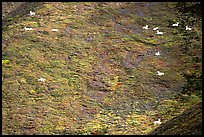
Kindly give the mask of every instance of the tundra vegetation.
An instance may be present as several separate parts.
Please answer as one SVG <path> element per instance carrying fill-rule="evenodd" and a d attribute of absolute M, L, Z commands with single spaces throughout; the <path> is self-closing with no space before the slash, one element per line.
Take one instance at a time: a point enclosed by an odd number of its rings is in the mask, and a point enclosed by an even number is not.
<path fill-rule="evenodd" d="M 159 126 L 152 123 L 160 118 L 162 123 L 164 123 L 179 115 L 185 110 L 202 100 L 202 50 L 202 15 L 200 15 L 200 3 L 194 2 L 189 3 L 153 2 L 125 2 L 121 3 L 115 2 L 45 2 L 38 8 L 32 10 L 36 14 L 29 17 L 29 11 L 21 16 L 11 17 L 8 20 L 9 24 L 3 29 L 2 36 L 2 134 L 7 135 L 20 135 L 24 134 L 29 135 L 37 134 L 44 135 L 68 134 L 83 135 L 101 135 L 99 134 L 112 135 L 118 134 L 125 135 L 131 134 L 140 135 L 145 135 Z M 163 35 L 156 35 L 155 27 L 158 27 L 159 31 L 163 32 Z M 25 31 L 23 27 L 34 28 L 30 31 Z M 165 75 L 157 76 L 157 71 L 161 71 Z M 185 30 L 185 25 L 193 29 L 189 31 Z M 160 50 L 161 56 L 154 56 Z M 141 27 L 148 25 L 147 31 Z M 41 78 L 47 79 L 45 81 L 37 81 Z M 171 25 L 179 22 L 178 26 Z M 50 31 L 55 28 L 59 31 Z"/>

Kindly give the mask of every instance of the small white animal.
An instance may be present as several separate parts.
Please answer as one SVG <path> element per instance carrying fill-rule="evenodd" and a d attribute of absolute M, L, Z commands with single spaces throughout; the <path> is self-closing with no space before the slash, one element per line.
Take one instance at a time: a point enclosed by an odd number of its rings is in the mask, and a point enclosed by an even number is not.
<path fill-rule="evenodd" d="M 147 25 L 142 28 L 147 30 L 148 29 L 148 25 Z"/>
<path fill-rule="evenodd" d="M 29 31 L 34 29 L 32 28 L 30 28 L 24 27 L 24 30 Z"/>
<path fill-rule="evenodd" d="M 178 23 L 171 25 L 174 26 L 178 26 L 179 24 L 179 22 L 176 22 Z"/>
<path fill-rule="evenodd" d="M 156 53 L 155 54 L 156 56 L 160 56 L 161 55 L 159 51 Z"/>
<path fill-rule="evenodd" d="M 155 75 L 161 76 L 165 74 L 162 72 L 157 71 L 157 74 Z"/>
<path fill-rule="evenodd" d="M 190 30 L 192 29 L 187 26 L 186 27 L 186 30 Z"/>
<path fill-rule="evenodd" d="M 45 78 L 41 78 L 37 80 L 40 81 L 45 82 L 47 80 Z"/>
<path fill-rule="evenodd" d="M 33 16 L 35 15 L 35 12 L 30 11 L 30 14 L 28 15 Z"/>
<path fill-rule="evenodd" d="M 55 32 L 59 30 L 57 29 L 51 29 L 51 31 L 55 31 Z"/>
<path fill-rule="evenodd" d="M 154 27 L 156 28 L 153 28 L 153 30 L 158 30 L 158 27 Z"/>
<path fill-rule="evenodd" d="M 162 123 L 159 117 L 158 121 L 155 121 L 153 122 L 155 126 L 156 125 L 158 124 L 158 125 Z"/>
<path fill-rule="evenodd" d="M 161 35 L 163 35 L 163 32 L 159 32 L 159 31 L 158 29 L 156 34 Z"/>

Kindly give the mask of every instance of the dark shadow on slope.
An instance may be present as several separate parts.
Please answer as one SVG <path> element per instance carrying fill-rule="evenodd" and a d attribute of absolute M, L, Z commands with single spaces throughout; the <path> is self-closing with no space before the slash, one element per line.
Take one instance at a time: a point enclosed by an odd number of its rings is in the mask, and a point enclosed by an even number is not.
<path fill-rule="evenodd" d="M 202 18 L 202 7 L 201 2 L 178 2 L 176 5 L 176 6 L 180 12 L 187 13 L 191 13 L 192 16 L 196 16 L 200 18 Z"/>
<path fill-rule="evenodd" d="M 150 135 L 202 135 L 202 102 L 201 102 L 197 104 L 183 112 L 180 116 L 176 117 L 165 123 L 161 125 L 149 134 Z"/>

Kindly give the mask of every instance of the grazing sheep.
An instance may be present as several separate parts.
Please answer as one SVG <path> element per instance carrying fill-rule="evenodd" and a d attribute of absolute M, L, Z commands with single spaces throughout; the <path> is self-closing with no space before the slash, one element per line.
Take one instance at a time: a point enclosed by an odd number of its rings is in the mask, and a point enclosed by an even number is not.
<path fill-rule="evenodd" d="M 148 25 L 147 25 L 142 28 L 147 30 L 148 29 Z"/>
<path fill-rule="evenodd" d="M 35 14 L 35 12 L 30 11 L 30 14 L 27 15 L 34 16 Z"/>
<path fill-rule="evenodd" d="M 51 29 L 51 31 L 55 31 L 55 32 L 59 30 L 57 29 Z"/>
<path fill-rule="evenodd" d="M 155 54 L 156 56 L 160 56 L 161 55 L 159 51 L 156 53 Z"/>
<path fill-rule="evenodd" d="M 160 76 L 164 75 L 164 73 L 162 72 L 157 71 L 157 75 Z"/>
<path fill-rule="evenodd" d="M 32 28 L 30 28 L 24 27 L 24 30 L 29 31 L 34 29 Z"/>
<path fill-rule="evenodd" d="M 45 82 L 47 80 L 45 78 L 41 78 L 37 80 L 40 81 Z"/>
<path fill-rule="evenodd" d="M 156 125 L 158 124 L 158 125 L 162 123 L 159 117 L 158 121 L 155 121 L 153 122 L 155 126 Z"/>
<path fill-rule="evenodd" d="M 163 32 L 159 32 L 159 31 L 158 29 L 156 34 L 161 35 L 163 35 Z"/>
<path fill-rule="evenodd" d="M 186 30 L 190 30 L 192 29 L 187 26 L 186 27 Z"/>
<path fill-rule="evenodd" d="M 156 27 L 154 28 L 152 29 L 154 30 L 158 30 L 160 28 Z"/>
<path fill-rule="evenodd" d="M 171 25 L 174 26 L 178 26 L 179 24 L 179 22 L 176 22 L 178 23 Z"/>

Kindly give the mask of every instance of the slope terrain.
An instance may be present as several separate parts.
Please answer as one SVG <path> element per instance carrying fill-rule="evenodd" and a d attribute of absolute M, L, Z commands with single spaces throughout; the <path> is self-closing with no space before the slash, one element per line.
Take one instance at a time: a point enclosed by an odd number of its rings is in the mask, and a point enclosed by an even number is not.
<path fill-rule="evenodd" d="M 152 132 L 149 134 L 154 135 L 202 135 L 202 102 L 201 102 L 197 104 L 183 112 L 181 115 L 172 119 L 166 123 L 162 125 L 156 129 Z"/>
<path fill-rule="evenodd" d="M 18 16 L 13 16 L 9 18 L 7 25 L 3 28 L 2 37 L 2 133 L 11 135 L 16 134 L 20 135 L 24 134 L 28 135 L 39 134 L 74 134 L 93 135 L 104 134 L 108 135 L 123 134 L 145 135 L 159 126 L 152 123 L 160 117 L 163 123 L 164 123 L 179 115 L 185 110 L 197 103 L 201 101 L 202 94 L 201 90 L 202 62 L 202 18 L 197 17 L 188 10 L 184 13 L 179 11 L 179 7 L 183 7 L 175 3 L 143 2 L 126 2 L 122 3 L 106 2 L 81 2 L 77 3 L 73 2 L 48 2 L 40 4 L 39 7 L 31 9 L 35 12 L 35 16 L 29 16 L 29 11 Z M 152 29 L 156 27 L 165 34 L 159 35 Z M 171 26 L 176 22 L 180 23 L 178 27 Z M 164 75 L 158 76 L 157 71 L 163 72 Z M 30 31 L 24 30 L 25 27 L 34 29 Z M 144 25 L 149 25 L 149 29 L 143 29 Z M 186 30 L 184 26 L 189 26 L 192 30 Z M 160 50 L 160 57 L 154 54 Z M 37 80 L 44 77 L 46 81 L 39 81 Z M 55 28 L 59 31 L 50 31 Z"/>

